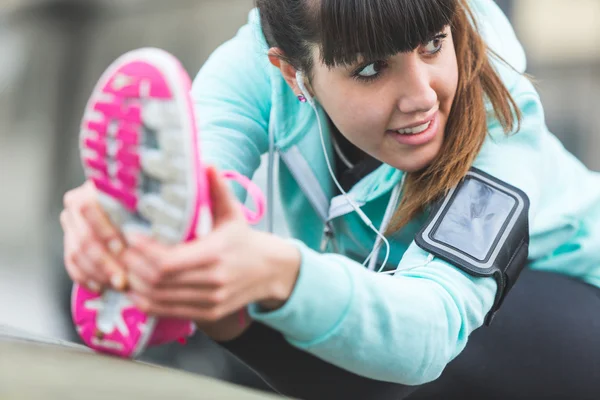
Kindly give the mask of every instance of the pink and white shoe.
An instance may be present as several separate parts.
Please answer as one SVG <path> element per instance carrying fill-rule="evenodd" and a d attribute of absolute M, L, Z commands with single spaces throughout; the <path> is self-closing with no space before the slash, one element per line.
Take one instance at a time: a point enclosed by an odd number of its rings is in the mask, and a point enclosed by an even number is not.
<path fill-rule="evenodd" d="M 127 53 L 116 60 L 106 71 L 97 84 L 87 105 L 81 126 L 80 141 L 80 153 L 86 176 L 98 189 L 100 203 L 114 224 L 124 232 L 141 232 L 169 244 L 192 240 L 209 232 L 213 226 L 209 190 L 205 168 L 201 160 L 196 120 L 190 93 L 192 81 L 177 59 L 168 53 L 159 49 L 147 48 Z M 137 356 L 149 346 L 161 344 L 185 338 L 194 333 L 194 324 L 190 321 L 151 317 L 138 310 L 124 294 L 109 290 L 101 294 L 94 293 L 79 285 L 74 285 L 72 296 L 72 315 L 78 332 L 85 344 L 96 351 L 128 358 Z M 249 222 L 256 223 L 264 214 L 264 199 L 259 189 L 245 177 L 233 172 L 225 172 L 224 177 L 237 181 L 245 187 L 256 203 L 257 212 L 243 209 Z"/>

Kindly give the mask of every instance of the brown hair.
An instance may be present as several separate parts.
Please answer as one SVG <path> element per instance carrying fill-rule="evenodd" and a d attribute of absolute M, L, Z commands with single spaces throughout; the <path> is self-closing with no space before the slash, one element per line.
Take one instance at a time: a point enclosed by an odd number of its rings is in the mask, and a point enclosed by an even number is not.
<path fill-rule="evenodd" d="M 367 60 L 383 59 L 401 52 L 408 52 L 431 40 L 449 24 L 452 28 L 459 71 L 458 87 L 446 127 L 446 135 L 441 151 L 433 162 L 423 170 L 407 174 L 402 200 L 392 220 L 388 233 L 399 230 L 432 203 L 442 197 L 465 176 L 482 146 L 487 133 L 486 98 L 491 102 L 495 115 L 507 134 L 520 124 L 521 112 L 491 64 L 490 57 L 498 57 L 487 46 L 478 32 L 474 16 L 465 0 L 323 0 L 319 2 L 311 0 L 257 0 L 263 32 L 269 46 L 280 48 L 284 54 L 282 58 L 296 68 L 305 71 L 310 79 L 313 63 L 310 46 L 315 43 L 320 47 L 321 61 L 329 67 L 357 62 L 358 56 Z"/>

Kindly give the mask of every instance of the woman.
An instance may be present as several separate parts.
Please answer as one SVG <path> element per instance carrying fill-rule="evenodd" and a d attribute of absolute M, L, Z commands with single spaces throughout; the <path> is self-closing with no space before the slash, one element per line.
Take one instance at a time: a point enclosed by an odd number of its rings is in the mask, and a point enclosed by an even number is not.
<path fill-rule="evenodd" d="M 209 174 L 216 206 L 214 231 L 202 240 L 169 248 L 144 238 L 131 238 L 132 245 L 120 262 L 128 268 L 132 298 L 141 309 L 153 315 L 189 319 L 248 364 L 278 391 L 299 398 L 462 398 L 468 394 L 482 398 L 583 398 L 599 386 L 593 378 L 599 373 L 597 338 L 600 271 L 600 229 L 600 177 L 575 160 L 546 128 L 539 97 L 523 73 L 525 62 L 521 49 L 503 15 L 489 0 L 314 0 L 259 0 L 248 25 L 213 54 L 195 80 L 193 92 L 201 122 L 203 153 L 216 166 L 252 176 L 264 152 L 277 150 L 281 158 L 279 187 L 293 241 L 248 229 L 232 195 L 214 171 Z M 254 323 L 239 327 L 235 314 L 246 305 Z M 560 346 L 571 346 L 571 352 L 561 352 Z"/>

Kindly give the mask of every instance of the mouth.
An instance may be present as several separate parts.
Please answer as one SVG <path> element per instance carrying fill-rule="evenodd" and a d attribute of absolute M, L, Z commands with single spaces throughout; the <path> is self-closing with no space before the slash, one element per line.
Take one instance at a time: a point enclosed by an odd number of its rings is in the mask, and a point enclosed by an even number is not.
<path fill-rule="evenodd" d="M 407 128 L 396 130 L 397 133 L 403 135 L 414 135 L 419 134 L 423 132 L 428 129 L 431 124 L 433 120 L 433 119 L 430 120 L 424 123 L 411 128 Z"/>
<path fill-rule="evenodd" d="M 426 118 L 422 120 L 402 128 L 393 129 L 389 131 L 394 131 L 399 134 L 403 134 L 408 135 L 421 133 L 425 131 L 435 119 L 440 109 L 436 109 L 436 111 L 432 113 Z"/>
<path fill-rule="evenodd" d="M 429 119 L 410 127 L 394 130 L 388 130 L 387 133 L 394 137 L 394 139 L 403 144 L 413 146 L 419 146 L 428 143 L 434 139 L 437 135 L 439 123 L 438 112 L 436 111 Z"/>

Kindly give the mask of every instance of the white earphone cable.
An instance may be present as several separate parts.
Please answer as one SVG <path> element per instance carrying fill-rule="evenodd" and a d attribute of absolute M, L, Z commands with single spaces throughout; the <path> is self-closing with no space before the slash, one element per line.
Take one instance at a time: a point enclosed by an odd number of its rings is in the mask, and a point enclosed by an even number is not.
<path fill-rule="evenodd" d="M 320 115 L 313 99 L 309 92 L 307 91 L 303 81 L 303 74 L 299 71 L 297 71 L 296 76 L 297 83 L 306 99 L 316 115 L 321 142 L 323 152 L 325 157 L 329 172 L 336 186 L 354 210 L 365 224 L 378 236 L 378 240 L 383 241 L 386 247 L 386 255 L 381 266 L 385 266 L 389 257 L 390 251 L 390 246 L 386 237 L 377 229 L 369 218 L 351 198 L 341 186 L 336 177 L 329 159 L 322 129 Z M 371 253 L 363 263 L 365 266 L 373 254 L 373 250 Z"/>

